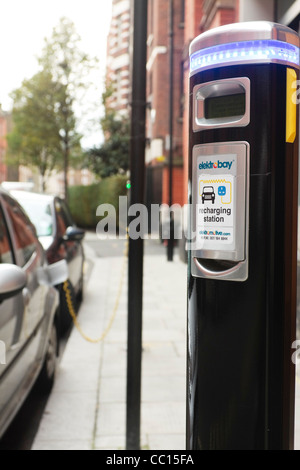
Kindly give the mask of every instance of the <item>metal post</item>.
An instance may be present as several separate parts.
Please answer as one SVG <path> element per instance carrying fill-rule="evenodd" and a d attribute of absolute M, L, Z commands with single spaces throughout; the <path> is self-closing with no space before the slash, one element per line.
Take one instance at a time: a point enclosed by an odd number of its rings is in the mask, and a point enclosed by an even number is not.
<path fill-rule="evenodd" d="M 131 239 L 129 231 L 128 287 L 128 335 L 127 358 L 127 405 L 126 428 L 126 450 L 140 449 L 140 424 L 141 392 L 142 322 L 143 280 L 143 238 L 135 240 Z M 146 106 L 146 76 L 147 38 L 147 0 L 134 0 L 134 16 L 132 74 L 132 99 L 131 132 L 130 164 L 131 178 L 131 187 L 130 204 L 144 203 L 145 155 L 145 128 Z"/>
<path fill-rule="evenodd" d="M 170 72 L 169 95 L 169 208 L 171 208 L 173 201 L 173 53 L 174 47 L 173 43 L 174 33 L 174 7 L 173 0 L 169 0 L 169 68 Z M 170 211 L 170 236 L 168 241 L 167 250 L 167 257 L 168 261 L 173 261 L 174 243 L 174 214 Z"/>

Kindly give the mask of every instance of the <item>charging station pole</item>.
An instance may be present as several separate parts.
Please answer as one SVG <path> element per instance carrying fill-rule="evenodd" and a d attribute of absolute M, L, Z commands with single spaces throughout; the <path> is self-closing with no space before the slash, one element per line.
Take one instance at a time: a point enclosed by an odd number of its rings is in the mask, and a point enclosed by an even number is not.
<path fill-rule="evenodd" d="M 297 216 L 298 206 L 298 113 L 296 88 L 299 75 L 299 36 L 288 27 L 268 22 L 249 22 L 223 26 L 209 31 L 197 37 L 190 45 L 190 88 L 189 197 L 190 205 L 188 275 L 188 313 L 187 448 L 191 450 L 210 449 L 260 449 L 277 450 L 292 449 L 294 444 L 294 415 L 295 367 L 292 361 L 292 345 L 296 335 Z"/>

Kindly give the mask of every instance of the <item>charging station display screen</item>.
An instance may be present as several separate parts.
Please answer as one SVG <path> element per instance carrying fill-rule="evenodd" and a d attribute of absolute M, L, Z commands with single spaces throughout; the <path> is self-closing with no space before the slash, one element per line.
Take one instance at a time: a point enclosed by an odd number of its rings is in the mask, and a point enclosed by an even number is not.
<path fill-rule="evenodd" d="M 246 97 L 245 93 L 238 93 L 240 94 L 235 94 L 219 96 L 209 97 L 205 99 L 204 112 L 206 120 L 207 119 L 225 118 L 244 115 L 246 110 Z"/>

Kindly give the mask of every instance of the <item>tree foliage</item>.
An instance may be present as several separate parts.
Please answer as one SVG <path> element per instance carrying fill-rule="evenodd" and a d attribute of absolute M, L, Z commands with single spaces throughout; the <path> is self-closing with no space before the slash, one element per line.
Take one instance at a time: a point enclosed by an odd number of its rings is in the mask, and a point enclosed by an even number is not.
<path fill-rule="evenodd" d="M 12 131 L 8 136 L 8 158 L 10 163 L 15 163 L 32 166 L 38 168 L 43 184 L 43 188 L 45 188 L 45 181 L 55 167 L 61 170 L 62 151 L 61 147 L 60 128 L 56 115 L 61 97 L 61 86 L 53 80 L 51 74 L 44 71 L 41 71 L 28 80 L 24 80 L 21 87 L 12 93 L 14 103 L 12 115 L 14 125 Z"/>
<path fill-rule="evenodd" d="M 77 131 L 77 120 L 75 116 L 74 107 L 81 91 L 88 87 L 87 77 L 96 62 L 81 51 L 79 46 L 80 38 L 75 30 L 74 24 L 66 18 L 62 18 L 49 39 L 45 39 L 45 46 L 39 59 L 40 71 L 29 80 L 25 80 L 20 88 L 12 94 L 14 102 L 13 113 L 14 130 L 8 138 L 10 155 L 14 154 L 20 162 L 38 167 L 43 178 L 55 168 L 64 170 L 65 180 L 65 197 L 68 189 L 67 174 L 71 158 L 73 162 L 81 155 L 80 141 L 81 137 Z"/>
<path fill-rule="evenodd" d="M 112 86 L 108 85 L 102 97 L 104 108 L 104 116 L 101 120 L 101 125 L 105 139 L 103 144 L 99 147 L 94 147 L 87 152 L 86 161 L 87 166 L 96 174 L 105 178 L 120 173 L 125 173 L 129 168 L 129 156 L 130 134 L 130 122 L 128 116 L 120 116 L 110 105 L 110 98 L 113 92 Z"/>

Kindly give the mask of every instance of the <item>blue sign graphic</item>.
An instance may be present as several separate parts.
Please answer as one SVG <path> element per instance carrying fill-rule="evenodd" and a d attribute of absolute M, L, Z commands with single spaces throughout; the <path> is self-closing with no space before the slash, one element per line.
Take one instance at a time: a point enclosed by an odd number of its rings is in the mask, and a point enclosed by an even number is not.
<path fill-rule="evenodd" d="M 218 191 L 218 195 L 221 196 L 225 196 L 226 194 L 226 187 L 224 186 L 219 186 Z"/>

